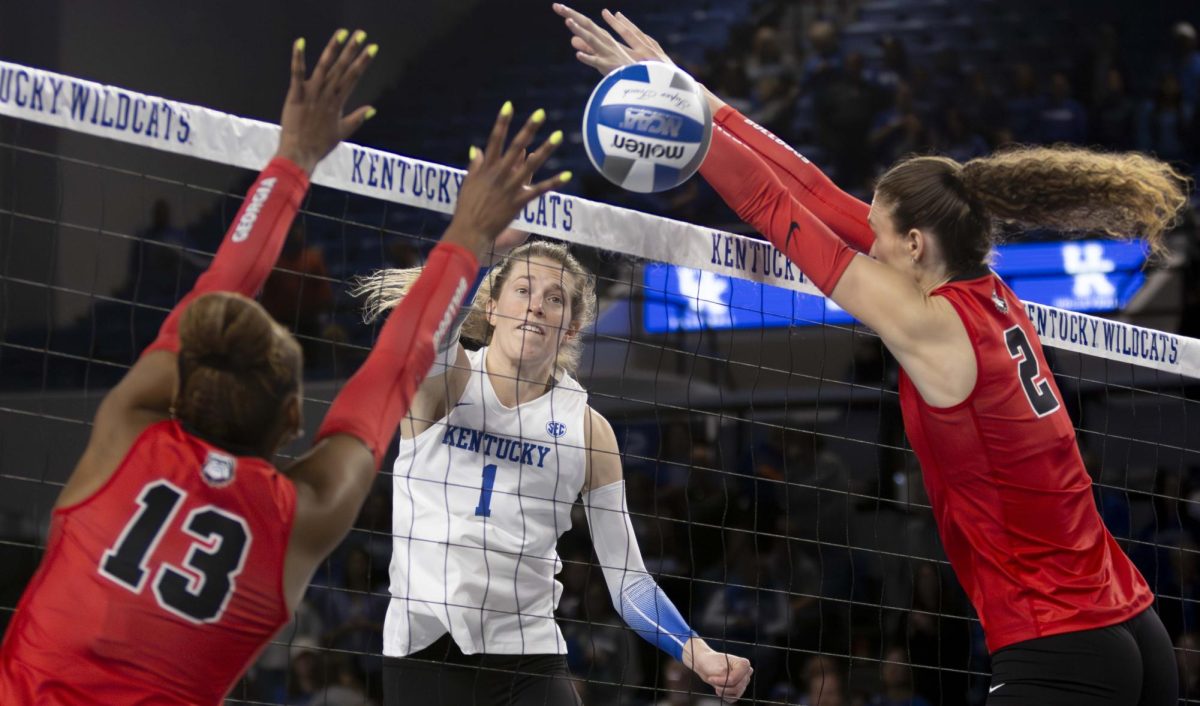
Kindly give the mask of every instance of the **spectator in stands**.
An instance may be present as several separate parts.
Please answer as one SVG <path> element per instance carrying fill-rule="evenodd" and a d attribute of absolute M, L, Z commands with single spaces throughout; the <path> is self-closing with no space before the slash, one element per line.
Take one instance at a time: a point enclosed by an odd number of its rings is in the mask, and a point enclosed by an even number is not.
<path fill-rule="evenodd" d="M 1175 643 L 1180 688 L 1179 695 L 1184 701 L 1189 702 L 1200 697 L 1200 637 L 1194 632 L 1187 632 L 1179 636 Z"/>
<path fill-rule="evenodd" d="M 638 690 L 630 688 L 645 683 L 639 656 L 641 642 L 620 620 L 614 611 L 608 591 L 598 572 L 594 573 L 584 592 L 585 610 L 580 617 L 583 621 L 564 625 L 564 635 L 581 649 L 575 673 L 586 676 L 588 686 L 583 703 L 624 703 Z M 680 663 L 688 678 L 693 673 Z"/>
<path fill-rule="evenodd" d="M 153 201 L 150 225 L 136 234 L 136 239 L 131 248 L 126 284 L 121 288 L 122 295 L 143 302 L 168 304 L 174 302 L 178 294 L 189 289 L 206 265 L 205 259 L 194 253 L 188 253 L 191 243 L 185 230 L 174 225 L 169 202 L 165 199 L 160 198 Z"/>
<path fill-rule="evenodd" d="M 818 87 L 813 97 L 816 120 L 818 144 L 823 150 L 840 186 L 851 191 L 863 189 L 870 174 L 871 158 L 868 135 L 874 117 L 880 106 L 879 93 L 864 77 L 864 61 L 861 54 L 853 53 L 847 56 L 842 69 L 829 71 Z"/>
<path fill-rule="evenodd" d="M 941 126 L 936 143 L 936 149 L 939 153 L 961 162 L 985 155 L 990 151 L 986 141 L 978 134 L 970 130 L 960 110 L 956 107 L 950 106 L 944 112 Z"/>
<path fill-rule="evenodd" d="M 306 244 L 306 229 L 302 220 L 297 219 L 289 232 L 277 264 L 264 286 L 261 297 L 261 304 L 276 321 L 294 331 L 302 347 L 306 364 L 320 357 L 318 338 L 327 338 L 325 329 L 333 303 L 333 292 L 323 254 L 319 248 Z"/>
<path fill-rule="evenodd" d="M 308 600 L 302 600 L 297 606 L 290 621 L 263 650 L 255 666 L 254 679 L 259 693 L 267 701 L 273 703 L 281 703 L 285 700 L 292 645 L 301 644 L 316 645 L 325 630 L 319 613 Z"/>
<path fill-rule="evenodd" d="M 369 698 L 362 678 L 347 655 L 341 654 L 328 655 L 326 669 L 328 677 L 325 686 L 316 690 L 309 699 L 306 706 L 375 706 L 376 702 Z"/>
<path fill-rule="evenodd" d="M 871 148 L 877 171 L 889 166 L 905 155 L 920 153 L 928 147 L 927 131 L 924 124 L 914 108 L 912 91 L 907 83 L 901 82 L 897 87 L 893 104 L 888 108 L 877 114 L 868 136 L 868 142 Z"/>
<path fill-rule="evenodd" d="M 1077 62 L 1077 86 L 1082 101 L 1093 107 L 1098 106 L 1111 88 L 1111 72 L 1116 71 L 1120 73 L 1124 69 L 1120 55 L 1120 46 L 1118 34 L 1111 24 L 1105 23 L 1096 28 L 1090 35 L 1087 45 Z"/>
<path fill-rule="evenodd" d="M 798 96 L 798 88 L 793 78 L 785 73 L 772 76 L 763 76 L 757 80 L 754 92 L 754 99 L 746 116 L 775 133 L 788 134 L 792 121 L 793 110 Z"/>
<path fill-rule="evenodd" d="M 976 69 L 968 75 L 963 97 L 954 103 L 961 108 L 962 114 L 970 130 L 980 135 L 990 144 L 996 144 L 1000 133 L 1006 125 L 1004 100 L 994 89 L 994 83 L 981 69 Z"/>
<path fill-rule="evenodd" d="M 1088 138 L 1086 112 L 1081 104 L 1072 97 L 1069 79 L 1064 72 L 1058 71 L 1051 76 L 1050 90 L 1037 111 L 1036 124 L 1036 141 L 1047 144 L 1064 143 L 1083 144 Z"/>
<path fill-rule="evenodd" d="M 1182 21 L 1172 26 L 1172 54 L 1173 72 L 1179 84 L 1182 102 L 1189 111 L 1194 110 L 1200 100 L 1200 50 L 1198 46 L 1196 29 L 1190 22 Z"/>
<path fill-rule="evenodd" d="M 1139 151 L 1148 152 L 1166 161 L 1177 162 L 1187 159 L 1192 115 L 1190 109 L 1184 102 L 1178 77 L 1173 74 L 1164 74 L 1158 82 L 1153 98 L 1144 102 L 1138 114 L 1136 147 Z"/>
<path fill-rule="evenodd" d="M 801 86 L 804 91 L 816 90 L 824 80 L 837 73 L 842 67 L 842 59 L 839 46 L 837 28 L 830 22 L 822 20 L 812 23 L 808 30 L 808 39 L 811 50 L 802 65 L 801 72 Z"/>
<path fill-rule="evenodd" d="M 1092 139 L 1099 144 L 1119 150 L 1128 150 L 1133 148 L 1134 143 L 1136 110 L 1134 100 L 1128 95 L 1124 74 L 1118 69 L 1114 68 L 1107 71 L 1107 80 L 1094 103 Z"/>
<path fill-rule="evenodd" d="M 297 639 L 292 644 L 290 651 L 290 667 L 284 702 L 287 706 L 308 706 L 314 694 L 325 687 L 324 671 L 321 656 L 317 653 L 318 646 L 316 642 L 308 639 Z"/>
<path fill-rule="evenodd" d="M 757 29 L 753 38 L 750 52 L 745 61 L 745 73 L 751 84 L 757 84 L 764 78 L 789 79 L 794 77 L 796 70 L 794 59 L 785 53 L 777 31 L 771 26 L 762 26 Z"/>
<path fill-rule="evenodd" d="M 1034 142 L 1037 137 L 1037 120 L 1040 103 L 1037 93 L 1035 75 L 1032 65 L 1023 62 L 1014 66 L 1012 70 L 1013 78 L 1005 108 L 1009 131 L 1016 142 Z"/>
<path fill-rule="evenodd" d="M 917 669 L 913 676 L 915 692 L 934 704 L 961 703 L 967 691 L 966 669 L 970 643 L 969 623 L 965 618 L 967 611 L 959 589 L 944 578 L 938 565 L 931 562 L 916 563 L 914 571 L 912 610 L 905 617 L 905 632 L 897 638 L 909 646 L 911 662 L 915 667 L 932 667 L 936 669 Z"/>
<path fill-rule="evenodd" d="M 718 62 L 713 72 L 713 85 L 725 92 L 720 93 L 723 97 L 728 96 L 727 102 L 741 112 L 748 112 L 751 108 L 751 87 L 743 62 L 736 58 L 725 58 Z"/>
<path fill-rule="evenodd" d="M 351 547 L 345 555 L 342 577 L 336 586 L 312 588 L 310 594 L 315 605 L 322 614 L 326 628 L 322 642 L 329 647 L 352 654 L 356 663 L 366 673 L 374 676 L 382 669 L 382 629 L 389 598 L 385 583 L 386 575 L 372 579 L 370 557 L 362 547 Z"/>
<path fill-rule="evenodd" d="M 1200 631 L 1200 544 L 1193 532 L 1190 517 L 1182 510 L 1180 499 L 1185 496 L 1187 487 L 1183 474 L 1174 469 L 1159 468 L 1155 475 L 1153 495 L 1153 513 L 1149 521 L 1137 534 L 1130 556 L 1157 596 L 1159 616 L 1173 639 L 1185 632 Z"/>
<path fill-rule="evenodd" d="M 912 669 L 906 649 L 899 645 L 893 645 L 885 651 L 880 670 L 884 691 L 871 699 L 870 706 L 930 706 L 929 701 L 914 693 Z"/>
<path fill-rule="evenodd" d="M 800 706 L 849 706 L 847 695 L 844 664 L 840 660 L 825 654 L 817 654 L 811 658 L 805 668 L 806 690 L 799 702 Z"/>
<path fill-rule="evenodd" d="M 722 701 L 714 696 L 704 694 L 700 687 L 695 681 L 693 673 L 676 660 L 665 660 L 663 671 L 662 688 L 667 692 L 664 698 L 654 702 L 653 706 L 724 706 Z"/>
<path fill-rule="evenodd" d="M 868 69 L 867 78 L 870 82 L 888 95 L 894 94 L 900 85 L 908 79 L 909 73 L 909 64 L 907 52 L 901 40 L 891 36 L 885 36 L 880 41 L 882 56 L 881 66 L 876 69 Z"/>

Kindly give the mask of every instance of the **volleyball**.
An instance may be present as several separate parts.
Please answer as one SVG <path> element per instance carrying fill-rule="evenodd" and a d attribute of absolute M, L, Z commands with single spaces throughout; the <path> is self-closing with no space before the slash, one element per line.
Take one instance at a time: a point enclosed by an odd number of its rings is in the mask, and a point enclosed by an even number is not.
<path fill-rule="evenodd" d="M 676 67 L 662 62 L 644 61 L 616 69 L 603 78 L 591 94 L 586 107 L 583 122 L 584 141 L 588 157 L 597 170 L 612 182 L 626 189 L 641 193 L 660 192 L 680 185 L 697 171 L 707 154 L 711 140 L 712 116 L 700 86 L 687 73 Z"/>

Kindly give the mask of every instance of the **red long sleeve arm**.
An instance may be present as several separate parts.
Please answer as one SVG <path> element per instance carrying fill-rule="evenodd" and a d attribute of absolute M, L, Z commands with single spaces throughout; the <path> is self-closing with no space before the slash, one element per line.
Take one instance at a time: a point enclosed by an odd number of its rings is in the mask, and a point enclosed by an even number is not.
<path fill-rule="evenodd" d="M 309 178 L 302 169 L 285 158 L 277 157 L 269 163 L 247 193 L 247 197 L 218 249 L 211 265 L 198 279 L 195 286 L 174 308 L 161 328 L 158 337 L 145 350 L 143 354 L 158 350 L 179 351 L 178 330 L 182 314 L 194 299 L 206 293 L 217 291 L 233 291 L 252 298 L 260 290 L 279 256 L 289 230 L 309 185 Z"/>
<path fill-rule="evenodd" d="M 735 109 L 727 105 L 719 110 L 714 117 L 714 126 L 722 126 L 726 133 L 714 129 L 713 142 L 735 138 L 746 145 L 764 161 L 788 189 L 793 196 L 836 234 L 860 252 L 868 253 L 875 239 L 868 223 L 869 205 L 841 190 L 815 165 L 767 130 L 747 118 Z"/>
<path fill-rule="evenodd" d="M 317 433 L 317 440 L 336 434 L 348 434 L 361 440 L 373 453 L 377 469 L 401 420 L 408 410 L 416 391 L 431 367 L 437 345 L 448 333 L 459 307 L 478 272 L 477 258 L 466 249 L 450 243 L 441 243 L 431 253 L 418 279 L 388 318 L 370 355 L 337 396 Z"/>
<path fill-rule="evenodd" d="M 736 139 L 718 139 L 715 133 L 711 148 L 701 168 L 701 173 L 739 217 L 762 233 L 798 267 L 826 296 L 832 292 L 841 276 L 855 256 L 855 252 L 790 194 L 789 190 L 763 159 L 747 146 Z M 714 133 L 724 131 L 718 126 L 714 126 Z"/>

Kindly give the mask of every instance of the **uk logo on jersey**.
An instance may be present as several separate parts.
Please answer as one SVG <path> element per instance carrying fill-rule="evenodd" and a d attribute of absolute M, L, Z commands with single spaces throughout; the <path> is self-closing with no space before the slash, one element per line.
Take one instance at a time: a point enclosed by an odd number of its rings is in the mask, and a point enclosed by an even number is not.
<path fill-rule="evenodd" d="M 236 459 L 231 456 L 214 451 L 210 451 L 202 468 L 202 476 L 207 484 L 217 487 L 222 487 L 233 481 L 236 464 Z"/>
<path fill-rule="evenodd" d="M 566 432 L 566 425 L 557 421 L 552 420 L 547 423 L 547 431 L 552 437 L 557 438 L 563 436 Z"/>

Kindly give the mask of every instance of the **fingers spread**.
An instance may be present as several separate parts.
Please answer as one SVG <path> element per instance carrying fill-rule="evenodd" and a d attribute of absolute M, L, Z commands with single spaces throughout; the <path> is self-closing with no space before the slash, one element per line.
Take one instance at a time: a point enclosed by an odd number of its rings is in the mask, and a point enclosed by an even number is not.
<path fill-rule="evenodd" d="M 561 131 L 556 131 L 534 152 L 528 156 L 517 177 L 523 183 L 528 183 L 536 172 L 541 168 L 552 153 L 562 143 L 563 135 Z"/>
<path fill-rule="evenodd" d="M 339 54 L 329 71 L 326 91 L 337 92 L 342 85 L 342 79 L 363 50 L 367 34 L 364 30 L 358 29 L 350 36 L 349 40 L 342 43 Z"/>
<path fill-rule="evenodd" d="M 504 153 L 504 145 L 508 132 L 514 110 L 511 101 L 506 101 L 501 108 L 493 127 L 485 148 L 484 162 L 490 164 L 500 159 Z"/>
<path fill-rule="evenodd" d="M 351 93 L 368 66 L 377 54 L 378 50 L 378 44 L 370 44 L 361 50 L 348 69 L 339 79 L 335 89 L 338 95 L 347 96 Z"/>
<path fill-rule="evenodd" d="M 538 109 L 530 117 L 512 141 L 504 155 L 505 167 L 518 170 L 518 180 L 523 185 L 529 178 L 519 178 L 519 172 L 522 162 L 526 161 L 525 150 L 532 142 L 538 130 L 544 122 L 546 113 L 543 109 Z"/>
<path fill-rule="evenodd" d="M 324 79 L 334 64 L 346 36 L 348 36 L 348 31 L 344 29 L 338 29 L 331 37 L 324 49 L 311 77 L 313 82 L 319 85 Z"/>

